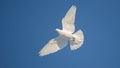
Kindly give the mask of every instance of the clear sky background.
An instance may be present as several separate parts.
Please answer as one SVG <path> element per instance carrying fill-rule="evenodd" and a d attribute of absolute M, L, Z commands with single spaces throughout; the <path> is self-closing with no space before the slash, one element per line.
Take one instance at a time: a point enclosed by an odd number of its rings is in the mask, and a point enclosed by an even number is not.
<path fill-rule="evenodd" d="M 0 68 L 120 68 L 120 0 L 0 0 Z M 61 24 L 61 20 L 72 5 L 76 5 L 77 9 L 75 25 L 76 25 L 76 31 L 81 28 L 84 32 L 85 37 L 85 41 L 82 47 L 75 51 L 71 51 L 69 45 L 67 47 L 56 53 L 43 57 L 38 56 L 38 53 L 42 48 L 49 40 L 58 36 L 57 32 L 55 31 L 56 27 L 61 29 L 62 25 Z"/>

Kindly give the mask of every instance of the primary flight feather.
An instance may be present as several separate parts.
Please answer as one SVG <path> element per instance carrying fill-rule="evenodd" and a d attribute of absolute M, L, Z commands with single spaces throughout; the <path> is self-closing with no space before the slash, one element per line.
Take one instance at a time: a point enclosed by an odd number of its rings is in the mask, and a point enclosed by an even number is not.
<path fill-rule="evenodd" d="M 44 56 L 58 51 L 59 50 L 60 50 L 66 46 L 69 40 L 70 42 L 70 48 L 71 50 L 75 50 L 79 48 L 80 46 L 81 48 L 81 44 L 82 45 L 84 40 L 84 36 L 82 30 L 78 30 L 78 31 L 74 33 L 75 29 L 74 23 L 75 21 L 76 10 L 76 6 L 72 5 L 72 6 L 68 11 L 65 16 L 62 20 L 62 30 L 58 29 L 55 30 L 59 33 L 59 36 L 56 38 L 51 39 L 40 51 L 39 54 L 40 56 Z"/>

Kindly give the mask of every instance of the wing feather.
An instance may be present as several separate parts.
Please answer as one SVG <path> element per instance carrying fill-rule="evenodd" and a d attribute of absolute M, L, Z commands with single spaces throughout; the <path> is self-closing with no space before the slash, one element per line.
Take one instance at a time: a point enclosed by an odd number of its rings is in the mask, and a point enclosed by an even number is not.
<path fill-rule="evenodd" d="M 52 53 L 56 52 L 61 49 L 65 47 L 67 45 L 68 39 L 62 36 L 60 36 L 54 39 L 51 39 L 48 43 L 48 45 L 47 43 L 39 53 L 40 56 L 44 56 L 49 54 Z"/>
<path fill-rule="evenodd" d="M 73 5 L 68 11 L 65 16 L 62 20 L 63 31 L 64 30 L 70 32 L 68 33 L 73 33 L 75 29 L 74 23 L 75 21 L 76 8 L 77 7 Z"/>

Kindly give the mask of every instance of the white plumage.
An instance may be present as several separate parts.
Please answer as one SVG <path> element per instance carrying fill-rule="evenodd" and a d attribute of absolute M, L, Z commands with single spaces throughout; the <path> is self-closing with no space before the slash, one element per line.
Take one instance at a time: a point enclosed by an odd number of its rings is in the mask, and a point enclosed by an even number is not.
<path fill-rule="evenodd" d="M 76 6 L 73 5 L 68 11 L 65 16 L 62 20 L 62 25 L 63 29 L 62 30 L 58 29 L 55 30 L 59 33 L 59 36 L 56 38 L 52 39 L 43 47 L 39 53 L 40 56 L 44 56 L 58 51 L 59 50 L 60 50 L 66 46 L 69 40 L 70 42 L 70 48 L 71 50 L 75 50 L 79 48 L 80 48 L 84 41 L 84 36 L 82 30 L 78 30 L 77 32 L 73 33 L 75 30 L 75 26 L 74 26 L 76 11 Z"/>
<path fill-rule="evenodd" d="M 73 33 L 75 31 L 75 27 L 74 24 L 76 11 L 76 6 L 72 6 L 66 14 L 64 18 L 63 17 L 62 22 L 63 30 L 70 32 L 68 33 Z"/>

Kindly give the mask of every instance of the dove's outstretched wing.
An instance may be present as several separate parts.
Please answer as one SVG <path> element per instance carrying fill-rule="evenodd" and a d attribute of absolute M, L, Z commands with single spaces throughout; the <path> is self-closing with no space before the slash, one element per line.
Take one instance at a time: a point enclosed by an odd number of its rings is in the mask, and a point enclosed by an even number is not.
<path fill-rule="evenodd" d="M 65 16 L 62 20 L 62 22 L 63 30 L 64 30 L 70 33 L 73 33 L 75 29 L 74 23 L 75 21 L 76 8 L 77 7 L 73 5 L 68 11 Z"/>
<path fill-rule="evenodd" d="M 40 56 L 48 55 L 48 54 L 56 52 L 61 49 L 65 47 L 67 45 L 68 39 L 67 38 L 63 36 L 60 36 L 54 39 L 51 39 L 48 43 L 48 45 L 47 43 L 39 53 Z"/>
<path fill-rule="evenodd" d="M 82 46 L 82 45 L 84 41 L 84 36 L 82 30 L 78 30 L 77 32 L 73 34 L 74 38 L 74 40 L 70 40 L 70 46 L 71 50 L 75 50 Z"/>

